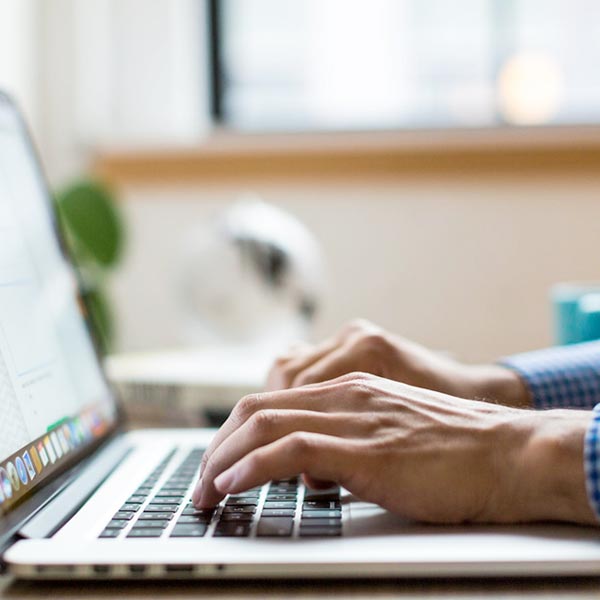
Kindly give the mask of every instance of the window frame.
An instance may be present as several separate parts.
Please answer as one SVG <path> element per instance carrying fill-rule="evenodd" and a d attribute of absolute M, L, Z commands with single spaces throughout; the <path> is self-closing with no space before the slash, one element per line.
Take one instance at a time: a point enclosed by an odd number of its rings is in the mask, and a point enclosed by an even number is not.
<path fill-rule="evenodd" d="M 422 133 L 440 132 L 445 136 L 458 132 L 460 138 L 465 131 L 486 132 L 493 137 L 496 132 L 510 130 L 540 131 L 553 130 L 561 131 L 557 136 L 562 138 L 564 130 L 573 130 L 576 137 L 583 129 L 600 130 L 600 121 L 587 123 L 571 122 L 560 123 L 526 124 L 520 125 L 507 122 L 495 106 L 495 123 L 473 127 L 457 125 L 444 127 L 430 126 L 402 127 L 389 124 L 374 128 L 351 127 L 347 129 L 335 129 L 304 127 L 299 129 L 257 128 L 246 129 L 233 126 L 226 121 L 224 108 L 225 72 L 223 61 L 223 46 L 225 37 L 222 0 L 207 0 L 208 22 L 209 105 L 211 118 L 216 129 L 242 136 L 268 136 L 273 137 L 295 135 L 328 135 L 334 137 L 348 133 L 367 135 L 392 132 L 402 135 L 406 133 L 409 137 L 418 136 Z M 495 0 L 496 9 L 503 0 Z M 500 61 L 496 61 L 495 71 Z"/>
<path fill-rule="evenodd" d="M 218 126 L 225 125 L 224 121 L 223 104 L 223 75 L 222 52 L 223 35 L 222 12 L 222 6 L 220 0 L 208 0 L 208 12 L 209 78 L 210 85 L 209 98 L 210 113 L 214 123 Z"/>

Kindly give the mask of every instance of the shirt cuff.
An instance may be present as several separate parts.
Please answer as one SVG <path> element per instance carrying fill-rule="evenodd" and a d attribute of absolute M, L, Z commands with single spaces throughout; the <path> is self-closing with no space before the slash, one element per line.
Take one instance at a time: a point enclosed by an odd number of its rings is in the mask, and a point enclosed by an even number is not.
<path fill-rule="evenodd" d="M 600 402 L 600 341 L 556 347 L 517 355 L 501 359 L 500 364 L 513 370 L 519 374 L 529 389 L 535 408 L 541 409 L 564 408 L 591 409 Z"/>
<path fill-rule="evenodd" d="M 590 505 L 599 523 L 600 521 L 600 403 L 593 409 L 593 417 L 585 435 L 584 446 L 584 465 L 587 495 Z"/>

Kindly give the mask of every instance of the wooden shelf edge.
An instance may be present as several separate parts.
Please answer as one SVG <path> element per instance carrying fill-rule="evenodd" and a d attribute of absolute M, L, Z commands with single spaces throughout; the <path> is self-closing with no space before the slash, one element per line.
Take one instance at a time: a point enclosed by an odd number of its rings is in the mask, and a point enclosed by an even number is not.
<path fill-rule="evenodd" d="M 490 174 L 526 174 L 537 173 L 551 175 L 568 171 L 600 173 L 600 130 L 596 128 L 571 128 L 564 130 L 514 130 L 495 132 L 364 133 L 273 135 L 250 135 L 216 134 L 195 147 L 160 149 L 106 149 L 98 151 L 94 164 L 94 173 L 115 184 L 148 183 L 186 183 L 208 181 L 234 181 L 242 179 L 293 179 L 331 178 L 335 179 L 416 177 L 436 175 L 468 177 Z"/>

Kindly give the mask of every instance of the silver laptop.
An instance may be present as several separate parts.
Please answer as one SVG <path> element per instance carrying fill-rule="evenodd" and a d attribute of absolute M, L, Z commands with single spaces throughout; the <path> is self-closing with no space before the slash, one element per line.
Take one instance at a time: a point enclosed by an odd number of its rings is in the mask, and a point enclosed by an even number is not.
<path fill-rule="evenodd" d="M 116 400 L 107 384 L 87 326 L 74 272 L 65 254 L 56 229 L 49 196 L 24 126 L 13 103 L 0 93 L 0 552 L 2 568 L 22 578 L 110 578 L 405 577 L 600 574 L 600 530 L 556 525 L 512 527 L 427 527 L 407 522 L 371 504 L 363 503 L 338 488 L 316 492 L 305 488 L 298 478 L 283 480 L 227 498 L 213 510 L 197 511 L 189 502 L 202 454 L 213 432 L 205 429 L 125 431 Z"/>

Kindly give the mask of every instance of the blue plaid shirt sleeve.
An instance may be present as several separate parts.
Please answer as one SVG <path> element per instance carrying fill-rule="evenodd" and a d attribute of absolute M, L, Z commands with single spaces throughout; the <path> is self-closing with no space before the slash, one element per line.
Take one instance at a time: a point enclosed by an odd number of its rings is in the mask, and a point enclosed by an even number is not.
<path fill-rule="evenodd" d="M 586 433 L 584 445 L 584 467 L 586 479 L 586 487 L 589 503 L 595 514 L 598 521 L 600 522 L 600 423 L 600 403 L 593 409 L 593 418 Z"/>
<path fill-rule="evenodd" d="M 600 524 L 600 342 L 587 342 L 587 343 L 551 348 L 513 356 L 503 359 L 501 363 L 517 372 L 529 388 L 535 407 L 539 409 L 566 408 L 593 409 L 593 416 L 586 432 L 584 443 L 584 468 L 586 479 L 586 488 L 589 502 Z"/>
<path fill-rule="evenodd" d="M 600 342 L 595 341 L 551 348 L 520 354 L 505 358 L 499 362 L 518 373 L 527 385 L 533 399 L 534 406 L 539 409 L 564 408 L 591 409 L 600 402 Z"/>

